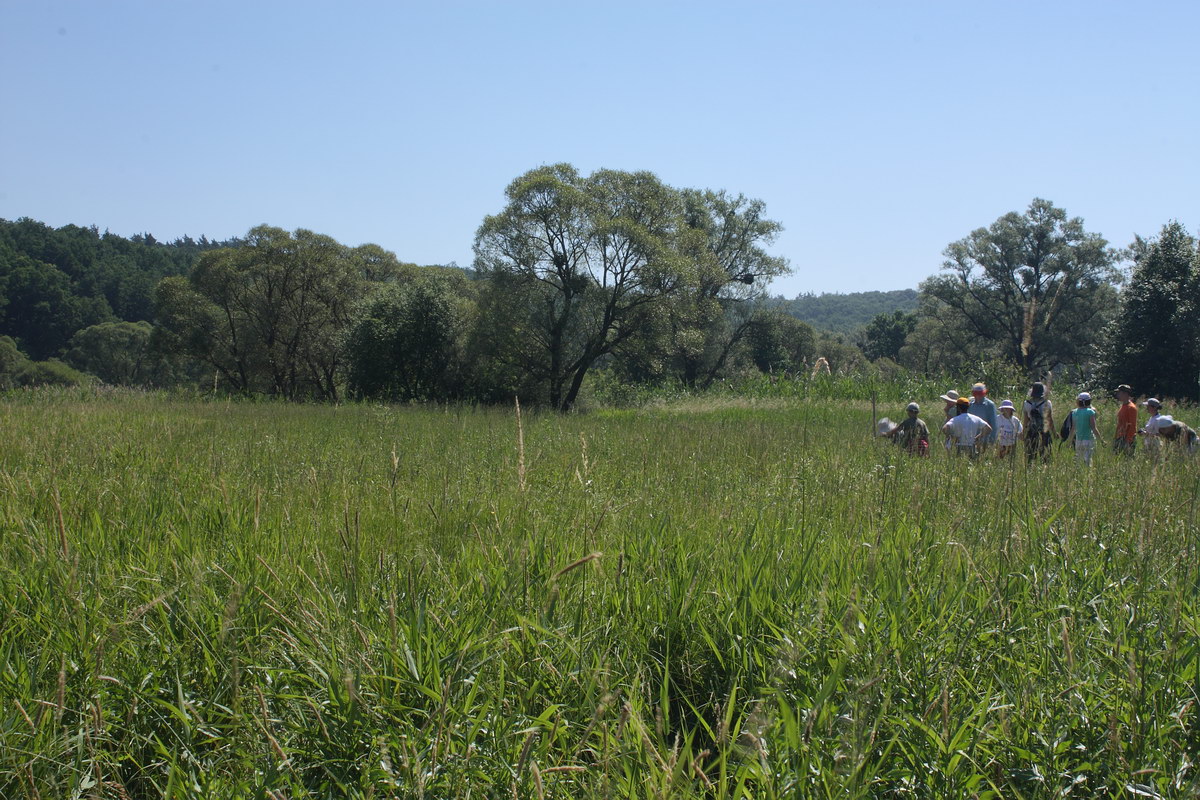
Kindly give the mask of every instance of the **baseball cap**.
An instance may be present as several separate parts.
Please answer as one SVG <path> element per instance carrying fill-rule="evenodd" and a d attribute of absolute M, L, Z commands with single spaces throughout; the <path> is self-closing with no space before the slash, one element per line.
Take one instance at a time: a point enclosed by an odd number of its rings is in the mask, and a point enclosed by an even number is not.
<path fill-rule="evenodd" d="M 1115 391 L 1118 392 L 1124 391 L 1125 392 L 1132 395 L 1133 393 L 1131 387 L 1127 384 L 1122 384 L 1117 387 Z"/>
<path fill-rule="evenodd" d="M 962 409 L 966 409 L 970 407 L 970 401 L 965 398 L 959 398 L 955 401 L 958 408 Z"/>
<path fill-rule="evenodd" d="M 1157 408 L 1161 408 L 1162 405 L 1160 401 L 1156 398 L 1151 397 L 1142 403 L 1143 406 Z"/>
<path fill-rule="evenodd" d="M 959 393 L 955 390 L 949 390 L 943 395 L 939 399 L 948 402 L 956 402 L 959 398 Z"/>
<path fill-rule="evenodd" d="M 1091 395 L 1087 392 L 1082 392 L 1077 395 L 1077 401 L 1086 402 L 1091 400 Z"/>
<path fill-rule="evenodd" d="M 917 402 L 910 402 L 905 409 L 908 411 L 915 411 L 919 412 L 920 408 Z"/>

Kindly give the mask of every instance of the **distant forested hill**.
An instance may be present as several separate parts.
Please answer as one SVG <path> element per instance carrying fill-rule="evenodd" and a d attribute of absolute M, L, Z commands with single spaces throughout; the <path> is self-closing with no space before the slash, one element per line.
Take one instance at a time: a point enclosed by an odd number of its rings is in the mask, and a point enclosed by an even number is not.
<path fill-rule="evenodd" d="M 835 332 L 848 333 L 866 325 L 878 314 L 898 311 L 911 312 L 916 311 L 918 292 L 914 289 L 890 291 L 872 291 L 841 294 L 804 294 L 790 300 L 780 296 L 771 299 L 771 304 L 816 328 Z"/>
<path fill-rule="evenodd" d="M 76 332 L 93 325 L 118 321 L 137 322 L 150 320 L 153 315 L 153 291 L 160 278 L 185 274 L 201 251 L 234 243 L 184 237 L 170 243 L 161 243 L 148 233 L 127 238 L 95 228 L 69 225 L 56 229 L 35 220 L 24 218 L 14 221 L 0 219 L 0 336 L 11 336 L 25 353 L 37 360 L 59 355 Z"/>

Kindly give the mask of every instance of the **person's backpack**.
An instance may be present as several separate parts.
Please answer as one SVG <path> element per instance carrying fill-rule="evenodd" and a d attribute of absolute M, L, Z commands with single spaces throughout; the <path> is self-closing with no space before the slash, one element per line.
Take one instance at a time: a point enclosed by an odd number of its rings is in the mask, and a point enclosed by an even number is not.
<path fill-rule="evenodd" d="M 1060 439 L 1065 442 L 1070 436 L 1073 424 L 1074 413 L 1068 412 L 1060 428 Z"/>
<path fill-rule="evenodd" d="M 1044 404 L 1044 400 L 1034 403 L 1030 401 L 1030 409 L 1028 413 L 1029 419 L 1029 424 L 1025 431 L 1026 438 L 1036 438 L 1040 436 L 1044 428 L 1045 424 L 1043 409 Z"/>

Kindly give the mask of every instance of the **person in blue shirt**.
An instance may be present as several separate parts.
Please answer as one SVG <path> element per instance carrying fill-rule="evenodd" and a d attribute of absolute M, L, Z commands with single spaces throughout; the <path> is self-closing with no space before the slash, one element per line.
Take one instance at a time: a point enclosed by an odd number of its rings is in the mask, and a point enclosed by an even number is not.
<path fill-rule="evenodd" d="M 1082 461 L 1086 466 L 1091 466 L 1096 440 L 1100 437 L 1096 423 L 1096 411 L 1091 406 L 1091 397 L 1089 392 L 1082 392 L 1077 397 L 1077 408 L 1071 412 L 1072 422 L 1070 438 L 1074 439 L 1077 460 Z"/>
<path fill-rule="evenodd" d="M 991 429 L 985 438 L 981 441 L 980 451 L 986 450 L 987 446 L 995 442 L 997 435 L 997 408 L 994 402 L 986 397 L 987 391 L 986 385 L 981 382 L 975 384 L 972 388 L 972 399 L 969 405 L 969 413 L 987 422 Z"/>

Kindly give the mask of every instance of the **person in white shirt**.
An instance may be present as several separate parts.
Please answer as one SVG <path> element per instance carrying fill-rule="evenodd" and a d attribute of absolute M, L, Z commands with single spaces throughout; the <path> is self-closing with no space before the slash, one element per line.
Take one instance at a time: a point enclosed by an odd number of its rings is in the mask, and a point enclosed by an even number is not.
<path fill-rule="evenodd" d="M 1015 446 L 1023 431 L 1023 426 L 1020 420 L 1015 417 L 1015 406 L 1011 400 L 1003 400 L 999 407 L 999 414 L 996 423 L 997 458 L 1011 457 L 1015 450 Z"/>
<path fill-rule="evenodd" d="M 944 414 L 946 422 L 952 419 L 957 415 L 957 402 L 960 395 L 956 390 L 949 390 L 938 398 L 944 401 Z M 949 453 L 953 448 L 953 443 L 951 437 L 946 436 L 944 440 L 944 447 Z"/>
<path fill-rule="evenodd" d="M 1158 415 L 1155 419 L 1157 435 L 1161 442 L 1162 449 L 1165 453 L 1169 449 L 1191 454 L 1200 449 L 1200 437 L 1194 429 L 1182 422 L 1174 419 L 1168 415 Z"/>
<path fill-rule="evenodd" d="M 941 430 L 954 441 L 954 451 L 958 454 L 965 454 L 974 459 L 979 452 L 978 447 L 982 439 L 990 434 L 992 427 L 984 420 L 968 412 L 970 402 L 965 398 L 960 398 L 956 404 L 957 415 L 945 423 Z"/>
<path fill-rule="evenodd" d="M 1153 456 L 1157 456 L 1160 452 L 1161 442 L 1158 431 L 1158 420 L 1161 415 L 1162 403 L 1152 396 L 1142 403 L 1150 415 L 1144 427 L 1137 431 L 1138 435 L 1144 436 L 1145 450 Z"/>

